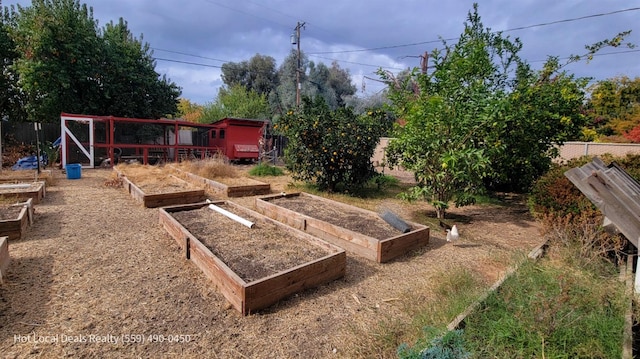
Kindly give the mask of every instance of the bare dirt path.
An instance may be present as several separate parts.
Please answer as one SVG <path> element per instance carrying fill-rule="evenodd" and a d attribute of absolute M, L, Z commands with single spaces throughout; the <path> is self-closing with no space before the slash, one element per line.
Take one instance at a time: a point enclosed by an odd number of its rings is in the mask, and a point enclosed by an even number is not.
<path fill-rule="evenodd" d="M 104 186 L 105 181 L 113 176 L 111 170 L 83 170 L 81 179 L 69 180 L 57 172 L 55 183 L 47 188 L 46 198 L 36 207 L 35 222 L 22 240 L 9 242 L 11 261 L 6 285 L 0 286 L 0 353 L 7 358 L 40 357 L 101 357 L 318 358 L 351 356 L 350 346 L 382 317 L 406 317 L 403 308 L 411 305 L 412 298 L 429 296 L 429 279 L 445 271 L 463 266 L 481 274 L 490 285 L 513 261 L 513 253 L 528 252 L 540 242 L 537 226 L 520 207 L 473 207 L 451 211 L 461 227 L 462 239 L 456 247 L 445 242 L 443 232 L 433 228 L 430 246 L 388 263 L 380 264 L 348 255 L 346 277 L 321 287 L 298 294 L 256 314 L 244 317 L 232 309 L 198 269 L 181 255 L 176 243 L 158 224 L 158 209 L 143 208 L 122 189 Z M 400 214 L 419 222 L 427 205 L 406 207 L 392 202 Z M 251 208 L 254 198 L 232 199 Z M 272 189 L 277 193 L 284 188 L 280 182 Z M 388 357 L 394 353 L 380 353 L 379 357 Z"/>

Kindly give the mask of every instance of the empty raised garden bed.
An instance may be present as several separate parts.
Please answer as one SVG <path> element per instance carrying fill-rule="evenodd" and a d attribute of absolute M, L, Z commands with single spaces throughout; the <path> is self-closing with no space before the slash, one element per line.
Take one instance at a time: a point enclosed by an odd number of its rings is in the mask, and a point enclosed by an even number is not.
<path fill-rule="evenodd" d="M 0 183 L 0 197 L 10 198 L 25 199 L 32 198 L 34 204 L 38 204 L 45 197 L 46 191 L 45 181 L 40 181 L 38 182 L 32 182 Z"/>
<path fill-rule="evenodd" d="M 293 193 L 273 195 L 256 199 L 256 207 L 259 212 L 293 227 L 307 232 L 363 257 L 382 263 L 425 245 L 429 243 L 429 228 L 424 225 L 412 222 L 407 222 L 411 228 L 409 232 L 403 233 L 390 225 L 374 212 L 306 193 Z"/>
<path fill-rule="evenodd" d="M 7 236 L 9 240 L 14 240 L 22 238 L 27 228 L 33 222 L 33 207 L 32 205 L 33 201 L 30 197 L 26 201 L 14 204 L 8 204 L 0 205 L 0 236 Z"/>
<path fill-rule="evenodd" d="M 149 166 L 134 166 L 133 170 L 129 169 L 125 168 L 118 168 L 114 167 L 114 169 L 123 182 L 123 186 L 135 200 L 142 203 L 145 207 L 150 208 L 180 204 L 200 202 L 205 199 L 204 189 L 195 186 L 173 175 L 167 174 L 162 168 L 153 168 Z"/>
<path fill-rule="evenodd" d="M 258 213 L 228 201 L 216 201 L 211 204 L 254 223 L 253 228 L 249 228 L 241 223 L 209 208 L 210 203 L 203 203 L 166 207 L 160 209 L 160 222 L 171 236 L 176 240 L 188 259 L 194 262 L 217 287 L 234 308 L 245 315 L 267 307 L 294 293 L 329 282 L 345 276 L 346 255 L 344 250 L 322 240 L 282 224 Z"/>
<path fill-rule="evenodd" d="M 238 197 L 270 194 L 270 184 L 246 177 L 228 178 L 220 178 L 214 179 L 206 178 L 190 172 L 185 171 L 174 166 L 173 168 L 186 179 L 191 182 L 198 185 L 203 185 L 212 192 L 217 195 L 231 197 Z"/>

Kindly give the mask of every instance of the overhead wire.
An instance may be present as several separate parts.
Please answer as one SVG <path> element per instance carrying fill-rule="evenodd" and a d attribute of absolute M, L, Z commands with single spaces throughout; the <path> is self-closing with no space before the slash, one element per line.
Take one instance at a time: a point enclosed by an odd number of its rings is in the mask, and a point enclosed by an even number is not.
<path fill-rule="evenodd" d="M 314 57 L 344 63 L 368 67 L 382 68 L 392 70 L 403 70 L 405 69 L 349 61 L 335 58 L 324 57 L 318 55 L 331 54 L 341 54 L 374 51 L 416 46 L 428 44 L 437 43 L 444 41 L 454 41 L 459 39 L 459 36 L 454 38 L 441 38 L 436 40 L 432 40 L 403 44 L 376 47 L 359 49 L 334 51 L 312 52 L 305 52 L 307 56 Z M 500 33 L 518 31 L 539 27 L 548 26 L 600 17 L 640 10 L 640 7 L 628 8 L 576 17 L 516 27 L 499 31 L 494 31 L 494 33 Z M 275 23 L 282 26 L 286 26 L 274 20 L 261 17 L 233 7 L 211 0 L 203 0 L 209 3 L 256 18 Z M 157 48 L 152 48 L 153 50 L 176 54 L 226 63 L 230 61 L 177 51 Z M 162 58 L 155 58 L 156 60 L 161 61 L 180 63 L 198 66 L 217 68 L 221 68 L 221 66 L 185 61 Z M 248 1 L 249 3 L 260 6 L 279 14 L 287 17 L 294 18 L 293 16 L 252 1 Z M 614 55 L 637 52 L 639 50 L 632 50 L 601 54 L 595 54 L 594 56 Z M 535 60 L 534 62 L 540 62 L 546 60 Z"/>

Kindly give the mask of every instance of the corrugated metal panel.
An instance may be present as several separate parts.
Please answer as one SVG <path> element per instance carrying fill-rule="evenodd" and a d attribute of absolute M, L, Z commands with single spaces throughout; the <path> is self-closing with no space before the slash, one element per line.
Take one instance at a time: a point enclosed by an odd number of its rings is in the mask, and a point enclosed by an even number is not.
<path fill-rule="evenodd" d="M 572 169 L 565 172 L 565 176 L 609 219 L 626 238 L 638 248 L 640 239 L 640 184 L 617 164 L 613 163 L 607 167 L 598 157 L 581 167 Z"/>

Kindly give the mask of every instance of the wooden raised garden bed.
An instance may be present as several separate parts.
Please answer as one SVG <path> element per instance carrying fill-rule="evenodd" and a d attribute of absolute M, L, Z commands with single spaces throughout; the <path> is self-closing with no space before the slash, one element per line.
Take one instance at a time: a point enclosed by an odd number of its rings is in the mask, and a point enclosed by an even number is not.
<path fill-rule="evenodd" d="M 159 221 L 170 235 L 176 240 L 188 259 L 194 262 L 215 285 L 235 309 L 245 315 L 267 307 L 294 293 L 326 283 L 345 276 L 346 255 L 344 250 L 322 240 L 282 224 L 258 213 L 228 201 L 216 201 L 160 208 Z M 252 229 L 210 208 L 210 204 L 234 214 L 254 224 Z"/>
<path fill-rule="evenodd" d="M 114 169 L 123 182 L 123 186 L 134 199 L 148 208 L 153 208 L 172 205 L 199 202 L 205 199 L 204 189 L 197 188 L 188 182 L 172 175 L 166 175 L 160 178 L 150 172 L 148 178 L 141 177 L 141 176 L 130 178 L 126 172 L 114 167 Z"/>
<path fill-rule="evenodd" d="M 33 200 L 30 198 L 24 202 L 8 205 L 0 205 L 0 236 L 6 236 L 10 240 L 14 240 L 22 238 L 27 228 L 33 221 L 33 205 L 32 207 Z"/>
<path fill-rule="evenodd" d="M 273 195 L 256 199 L 256 207 L 259 212 L 279 221 L 323 239 L 362 257 L 382 263 L 425 245 L 429 243 L 429 228 L 422 224 L 411 222 L 405 222 L 411 227 L 410 231 L 403 233 L 390 225 L 374 212 L 306 193 L 293 193 Z"/>
<path fill-rule="evenodd" d="M 0 197 L 24 199 L 33 198 L 33 204 L 38 204 L 45 197 L 46 191 L 45 181 L 41 181 L 39 182 L 34 182 L 28 183 L 24 182 L 12 183 L 0 183 Z"/>
<path fill-rule="evenodd" d="M 215 180 L 203 177 L 190 172 L 188 172 L 173 166 L 172 168 L 174 169 L 187 180 L 197 185 L 203 185 L 209 190 L 215 194 L 220 196 L 235 197 L 239 197 L 270 194 L 271 189 L 270 184 L 246 177 L 236 178 L 223 178 Z"/>
<path fill-rule="evenodd" d="M 0 237 L 0 284 L 4 284 L 4 278 L 6 277 L 6 273 L 10 260 L 8 248 L 8 237 L 4 236 L 5 237 Z"/>

